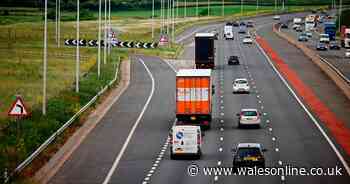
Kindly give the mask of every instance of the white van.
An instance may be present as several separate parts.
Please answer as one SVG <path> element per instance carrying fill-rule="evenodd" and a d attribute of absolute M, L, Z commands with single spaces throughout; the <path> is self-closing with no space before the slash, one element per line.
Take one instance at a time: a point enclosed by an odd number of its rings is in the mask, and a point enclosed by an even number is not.
<path fill-rule="evenodd" d="M 202 140 L 202 136 L 200 126 L 184 125 L 176 125 L 172 127 L 170 134 L 170 158 L 175 160 L 176 156 L 194 156 L 198 159 L 200 158 L 202 153 L 201 150 Z"/>

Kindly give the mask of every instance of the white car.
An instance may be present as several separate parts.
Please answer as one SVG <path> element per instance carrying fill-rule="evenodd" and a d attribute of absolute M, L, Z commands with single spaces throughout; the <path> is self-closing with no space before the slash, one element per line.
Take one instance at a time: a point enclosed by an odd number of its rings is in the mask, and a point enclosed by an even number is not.
<path fill-rule="evenodd" d="M 329 35 L 327 34 L 320 34 L 320 38 L 319 41 L 325 43 L 329 43 L 330 41 Z"/>
<path fill-rule="evenodd" d="M 350 58 L 350 49 L 347 49 L 345 53 L 345 57 L 346 57 Z"/>
<path fill-rule="evenodd" d="M 276 15 L 272 18 L 275 20 L 280 20 L 280 16 L 278 15 Z"/>
<path fill-rule="evenodd" d="M 237 78 L 239 79 L 235 79 L 233 83 L 233 93 L 249 93 L 250 91 L 250 87 L 248 83 L 248 80 L 245 78 Z"/>
<path fill-rule="evenodd" d="M 258 126 L 256 127 L 260 128 L 261 120 L 260 116 L 261 116 L 257 109 L 242 109 L 240 113 L 238 115 L 237 113 L 238 119 L 238 127 L 241 128 L 243 126 Z"/>
<path fill-rule="evenodd" d="M 246 35 L 243 39 L 243 44 L 252 44 L 253 42 L 253 40 L 251 36 L 250 35 Z"/>

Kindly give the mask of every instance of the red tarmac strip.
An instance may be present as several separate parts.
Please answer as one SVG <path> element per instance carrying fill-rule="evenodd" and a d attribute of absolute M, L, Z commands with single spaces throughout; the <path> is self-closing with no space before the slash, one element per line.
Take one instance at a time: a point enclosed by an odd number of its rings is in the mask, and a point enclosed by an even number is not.
<path fill-rule="evenodd" d="M 327 126 L 331 133 L 334 137 L 339 145 L 343 148 L 348 155 L 350 155 L 350 130 L 347 128 L 342 120 L 338 119 L 334 113 L 317 97 L 310 87 L 305 84 L 298 76 L 297 73 L 290 68 L 288 66 L 282 59 L 271 47 L 262 37 L 258 36 L 257 35 L 256 40 L 275 64 L 276 67 L 281 73 L 284 77 L 293 87 L 296 91 L 298 95 L 302 97 L 303 99 L 311 109 L 323 123 Z"/>

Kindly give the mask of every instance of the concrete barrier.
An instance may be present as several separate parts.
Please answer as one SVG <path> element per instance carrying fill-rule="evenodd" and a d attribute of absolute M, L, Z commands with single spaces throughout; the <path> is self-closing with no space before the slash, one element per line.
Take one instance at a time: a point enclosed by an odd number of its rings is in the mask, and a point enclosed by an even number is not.
<path fill-rule="evenodd" d="M 274 24 L 273 26 L 273 30 L 277 35 L 283 39 L 287 40 L 289 43 L 293 45 L 299 49 L 314 63 L 330 78 L 331 78 L 333 82 L 337 85 L 346 96 L 350 101 L 350 85 L 349 80 L 342 75 L 335 67 L 326 61 L 322 58 L 315 52 L 304 44 L 300 43 L 295 39 L 282 32 L 280 32 L 278 28 L 279 24 Z"/>

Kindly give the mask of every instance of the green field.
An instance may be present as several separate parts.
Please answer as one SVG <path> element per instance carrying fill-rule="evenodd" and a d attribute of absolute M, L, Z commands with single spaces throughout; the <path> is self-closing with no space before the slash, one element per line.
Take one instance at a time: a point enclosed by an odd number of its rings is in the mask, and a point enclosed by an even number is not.
<path fill-rule="evenodd" d="M 134 17 L 145 18 L 149 18 L 153 15 L 151 10 L 138 10 L 136 11 L 119 11 L 113 12 L 113 16 L 122 17 Z M 241 12 L 241 10 L 240 6 L 230 5 L 229 6 L 225 6 L 224 11 L 224 15 L 229 15 L 236 14 Z M 211 6 L 210 9 L 210 15 L 213 16 L 221 16 L 222 14 L 222 6 Z M 201 6 L 198 8 L 198 12 L 199 16 L 207 16 L 208 14 L 208 7 L 206 6 Z M 196 7 L 190 7 L 186 8 L 186 15 L 189 16 L 196 16 Z M 243 15 L 244 15 L 248 12 L 256 11 L 256 6 L 244 6 L 243 11 Z M 178 10 L 175 9 L 175 14 L 179 17 L 183 17 L 185 13 L 185 8 L 178 8 Z M 259 11 L 270 11 L 274 10 L 274 7 L 268 6 L 261 6 L 260 8 L 259 6 Z M 299 6 L 291 6 L 285 8 L 287 12 L 288 11 L 298 8 L 298 9 L 302 9 L 305 7 Z M 160 17 L 161 15 L 161 11 L 156 9 L 155 13 L 155 17 Z M 95 16 L 97 16 L 97 13 L 95 13 Z"/>

